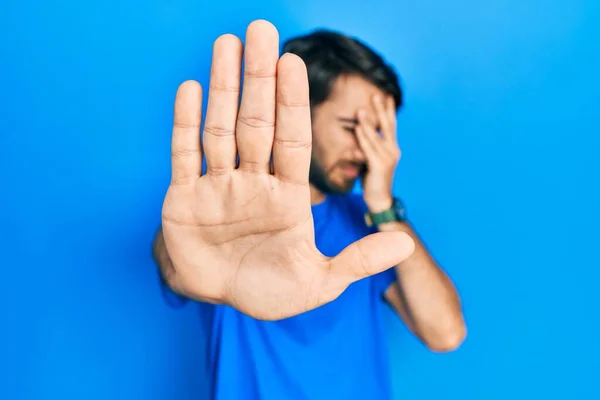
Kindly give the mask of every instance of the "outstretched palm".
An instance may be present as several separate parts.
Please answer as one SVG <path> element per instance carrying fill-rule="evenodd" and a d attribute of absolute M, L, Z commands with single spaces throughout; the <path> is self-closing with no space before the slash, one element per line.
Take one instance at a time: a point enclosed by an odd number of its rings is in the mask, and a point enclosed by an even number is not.
<path fill-rule="evenodd" d="M 247 29 L 242 102 L 238 112 L 243 47 L 239 39 L 231 35 L 221 36 L 214 44 L 209 97 L 202 146 L 199 137 L 201 121 L 201 86 L 191 80 L 181 85 L 176 96 L 172 148 L 172 180 L 164 202 L 162 220 L 165 243 L 174 266 L 177 290 L 191 297 L 228 304 L 255 318 L 272 320 L 296 315 L 334 300 L 352 282 L 388 268 L 408 257 L 414 248 L 408 235 L 400 233 L 377 233 L 352 244 L 335 258 L 324 257 L 315 246 L 308 177 L 311 154 L 311 122 L 306 67 L 299 57 L 289 54 L 279 58 L 277 30 L 267 21 L 254 21 Z M 202 174 L 202 156 L 206 159 L 207 170 Z"/>

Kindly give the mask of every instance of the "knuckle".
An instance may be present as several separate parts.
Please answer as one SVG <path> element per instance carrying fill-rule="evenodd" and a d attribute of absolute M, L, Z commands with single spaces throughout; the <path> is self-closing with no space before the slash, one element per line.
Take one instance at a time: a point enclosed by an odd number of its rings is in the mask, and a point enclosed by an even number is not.
<path fill-rule="evenodd" d="M 307 180 L 299 179 L 291 177 L 281 173 L 277 173 L 277 177 L 281 183 L 286 185 L 298 187 L 299 186 L 305 186 L 308 182 Z"/>
<path fill-rule="evenodd" d="M 293 109 L 297 109 L 308 108 L 309 104 L 308 103 L 303 101 L 299 101 L 287 100 L 285 98 L 283 99 L 278 100 L 278 104 L 283 107 Z"/>
<path fill-rule="evenodd" d="M 178 129 L 185 130 L 186 130 L 195 129 L 193 130 L 199 129 L 199 125 L 198 124 L 194 122 L 176 121 L 174 123 L 174 127 Z"/>
<path fill-rule="evenodd" d="M 234 135 L 234 129 L 225 127 L 224 126 L 214 125 L 207 125 L 204 129 L 205 134 L 207 134 L 218 137 L 223 137 L 230 136 Z"/>
<path fill-rule="evenodd" d="M 181 160 L 186 159 L 199 153 L 199 149 L 182 148 L 178 148 L 173 150 L 172 149 L 171 155 L 174 160 Z"/>
<path fill-rule="evenodd" d="M 275 143 L 280 146 L 287 149 L 309 149 L 313 146 L 311 140 L 299 140 L 283 139 L 275 137 Z"/>
<path fill-rule="evenodd" d="M 250 68 L 246 70 L 245 69 L 244 76 L 246 77 L 262 79 L 276 79 L 276 72 L 270 68 L 266 68 L 256 67 L 254 68 Z"/>
<path fill-rule="evenodd" d="M 308 96 L 304 97 L 297 94 L 297 90 L 293 90 L 285 87 L 278 87 L 277 97 L 277 101 L 278 105 L 285 108 L 296 109 L 306 109 L 309 107 L 309 103 Z"/>
<path fill-rule="evenodd" d="M 207 174 L 209 174 L 213 176 L 219 176 L 217 177 L 229 175 L 231 174 L 231 170 L 230 168 L 214 166 L 210 165 L 207 165 Z"/>
<path fill-rule="evenodd" d="M 244 170 L 244 171 L 253 175 L 256 175 L 264 173 L 265 169 L 265 165 L 256 161 L 252 160 L 242 160 L 241 159 L 239 168 Z"/>
<path fill-rule="evenodd" d="M 215 82 L 210 84 L 209 89 L 211 91 L 223 92 L 230 93 L 235 93 L 239 92 L 240 88 L 239 85 L 229 85 Z"/>
<path fill-rule="evenodd" d="M 173 175 L 171 181 L 171 185 L 174 187 L 181 187 L 186 186 L 190 184 L 191 180 L 189 176 L 183 176 Z"/>
<path fill-rule="evenodd" d="M 356 272 L 362 275 L 366 276 L 370 275 L 370 269 L 368 265 L 367 257 L 365 253 L 362 244 L 363 243 L 357 242 L 356 245 L 357 261 L 356 265 L 357 269 Z"/>
<path fill-rule="evenodd" d="M 275 126 L 274 120 L 260 116 L 256 116 L 240 115 L 238 118 L 238 123 L 246 126 L 252 128 L 271 128 Z"/>

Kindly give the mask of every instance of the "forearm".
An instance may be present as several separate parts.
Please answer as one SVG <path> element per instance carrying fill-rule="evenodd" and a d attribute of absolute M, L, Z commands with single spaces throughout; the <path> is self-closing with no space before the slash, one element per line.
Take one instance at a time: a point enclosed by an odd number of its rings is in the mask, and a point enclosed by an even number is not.
<path fill-rule="evenodd" d="M 412 330 L 432 349 L 441 351 L 454 349 L 463 341 L 466 331 L 459 296 L 452 282 L 436 263 L 412 228 L 408 223 L 392 222 L 378 226 L 380 231 L 403 231 L 411 235 L 415 243 L 415 250 L 413 255 L 396 267 L 398 278 L 398 297 L 397 306 L 402 307 L 399 311 L 407 321 Z"/>

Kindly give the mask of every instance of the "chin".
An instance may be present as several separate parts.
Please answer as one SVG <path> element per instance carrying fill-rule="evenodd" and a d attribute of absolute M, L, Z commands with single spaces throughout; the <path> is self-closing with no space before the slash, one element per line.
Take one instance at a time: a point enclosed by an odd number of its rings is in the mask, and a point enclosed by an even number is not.
<path fill-rule="evenodd" d="M 328 194 L 337 194 L 342 195 L 350 193 L 354 187 L 355 183 L 358 178 L 348 179 L 344 179 L 344 177 L 339 175 L 331 177 L 324 173 L 322 169 L 318 167 L 317 163 L 312 163 L 309 175 L 309 181 L 314 187 L 323 193 Z"/>
<path fill-rule="evenodd" d="M 346 180 L 341 183 L 330 183 L 330 189 L 331 187 L 333 193 L 340 194 L 347 194 L 351 192 L 355 185 L 356 179 L 351 179 L 353 180 Z"/>

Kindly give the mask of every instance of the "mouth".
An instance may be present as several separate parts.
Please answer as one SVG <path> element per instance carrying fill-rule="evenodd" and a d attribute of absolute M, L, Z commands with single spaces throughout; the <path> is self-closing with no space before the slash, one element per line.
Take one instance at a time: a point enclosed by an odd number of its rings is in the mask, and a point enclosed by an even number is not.
<path fill-rule="evenodd" d="M 364 171 L 365 167 L 362 165 L 360 165 L 352 163 L 345 163 L 340 166 L 342 173 L 346 178 L 347 179 L 355 179 Z"/>

